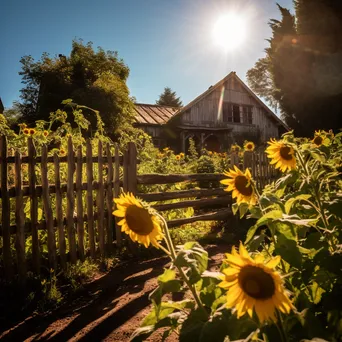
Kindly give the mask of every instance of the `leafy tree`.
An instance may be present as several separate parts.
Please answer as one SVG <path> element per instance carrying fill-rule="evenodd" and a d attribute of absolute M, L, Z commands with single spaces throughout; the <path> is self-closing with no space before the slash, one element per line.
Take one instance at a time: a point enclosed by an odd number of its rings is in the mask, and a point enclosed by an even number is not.
<path fill-rule="evenodd" d="M 156 104 L 166 106 L 176 107 L 180 107 L 182 106 L 182 102 L 180 99 L 180 97 L 177 97 L 176 92 L 172 91 L 171 88 L 165 86 L 164 91 L 159 97 L 159 98 L 156 102 Z"/>
<path fill-rule="evenodd" d="M 296 11 L 295 16 L 286 9 L 278 5 L 282 16 L 281 20 L 271 20 L 269 24 L 272 30 L 272 36 L 269 40 L 270 45 L 266 50 L 266 56 L 258 60 L 254 67 L 247 72 L 247 79 L 250 86 L 258 95 L 263 96 L 272 107 L 278 104 L 285 122 L 300 135 L 311 135 L 315 129 L 338 129 L 342 127 L 342 118 L 340 114 L 342 110 L 342 68 L 341 64 L 342 54 L 342 2 L 338 0 L 298 0 L 294 2 Z"/>
<path fill-rule="evenodd" d="M 17 102 L 13 102 L 13 104 L 11 108 L 5 108 L 3 114 L 7 121 L 10 127 L 14 125 L 19 121 L 22 116 L 22 114 L 20 108 L 20 104 Z"/>
<path fill-rule="evenodd" d="M 48 120 L 50 113 L 60 108 L 62 100 L 71 98 L 77 103 L 81 103 L 86 106 L 98 110 L 104 122 L 107 133 L 112 133 L 124 122 L 131 122 L 133 115 L 133 106 L 126 83 L 130 70 L 118 56 L 117 52 L 105 51 L 101 48 L 94 50 L 91 42 L 85 44 L 80 40 L 73 40 L 70 56 L 59 55 L 52 58 L 45 52 L 37 62 L 30 56 L 25 56 L 21 58 L 22 69 L 20 73 L 24 87 L 21 91 L 21 102 L 20 107 L 24 120 L 29 123 L 39 120 Z M 85 110 L 84 114 L 94 127 L 96 119 L 92 111 Z"/>

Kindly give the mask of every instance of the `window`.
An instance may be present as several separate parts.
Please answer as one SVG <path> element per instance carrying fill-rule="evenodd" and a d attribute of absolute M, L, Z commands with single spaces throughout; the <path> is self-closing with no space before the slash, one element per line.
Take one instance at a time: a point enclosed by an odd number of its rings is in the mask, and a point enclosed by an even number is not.
<path fill-rule="evenodd" d="M 251 124 L 253 123 L 252 112 L 252 107 L 250 106 L 244 106 L 243 109 L 243 123 L 247 124 Z"/>
<path fill-rule="evenodd" d="M 233 110 L 233 122 L 236 123 L 240 123 L 240 114 L 239 107 L 240 106 L 236 105 L 231 106 L 234 108 L 232 108 Z"/>
<path fill-rule="evenodd" d="M 231 104 L 227 102 L 224 102 L 222 108 L 222 118 L 223 122 L 233 122 L 233 120 L 231 108 Z"/>

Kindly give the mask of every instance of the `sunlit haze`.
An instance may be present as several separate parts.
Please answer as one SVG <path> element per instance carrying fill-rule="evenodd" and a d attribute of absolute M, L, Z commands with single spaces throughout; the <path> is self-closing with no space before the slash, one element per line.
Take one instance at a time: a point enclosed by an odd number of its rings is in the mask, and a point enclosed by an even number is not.
<path fill-rule="evenodd" d="M 215 44 L 222 48 L 226 51 L 231 51 L 242 45 L 245 40 L 246 36 L 246 20 L 242 14 L 234 13 L 230 13 L 220 16 L 213 27 L 213 37 Z"/>

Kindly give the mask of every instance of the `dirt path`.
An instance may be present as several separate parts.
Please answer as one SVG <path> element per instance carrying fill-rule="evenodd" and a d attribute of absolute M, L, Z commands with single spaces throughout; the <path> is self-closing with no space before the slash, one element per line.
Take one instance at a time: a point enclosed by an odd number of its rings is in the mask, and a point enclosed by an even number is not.
<path fill-rule="evenodd" d="M 44 316 L 40 315 L 30 317 L 5 331 L 0 337 L 4 341 L 118 341 L 123 342 L 128 341 L 133 331 L 137 328 L 144 317 L 150 310 L 149 294 L 157 285 L 157 276 L 161 274 L 163 269 L 170 261 L 166 258 L 159 258 L 141 262 L 127 262 L 115 268 L 105 275 L 87 285 L 83 295 L 71 301 L 52 313 Z M 228 251 L 228 246 L 219 245 L 207 247 L 210 257 L 210 267 L 213 271 L 218 269 L 223 257 L 223 253 Z M 147 340 L 155 342 L 160 340 L 160 334 L 156 333 Z M 172 342 L 177 341 L 177 336 L 170 336 L 167 341 Z"/>

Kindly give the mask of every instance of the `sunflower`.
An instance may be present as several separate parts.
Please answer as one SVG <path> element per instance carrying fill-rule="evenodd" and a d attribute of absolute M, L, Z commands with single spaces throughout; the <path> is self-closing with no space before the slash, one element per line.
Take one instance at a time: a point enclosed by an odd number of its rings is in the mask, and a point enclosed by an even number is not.
<path fill-rule="evenodd" d="M 29 135 L 31 135 L 31 136 L 35 134 L 36 133 L 35 129 L 29 129 Z"/>
<path fill-rule="evenodd" d="M 44 137 L 47 137 L 49 134 L 50 133 L 46 130 L 45 129 L 43 133 Z"/>
<path fill-rule="evenodd" d="M 250 152 L 254 151 L 255 147 L 254 143 L 249 141 L 246 141 L 244 145 L 244 147 L 245 151 L 249 151 Z"/>
<path fill-rule="evenodd" d="M 265 262 L 263 256 L 259 254 L 253 260 L 250 256 L 242 243 L 240 243 L 239 254 L 233 246 L 231 254 L 226 254 L 226 260 L 230 267 L 223 270 L 222 281 L 219 286 L 227 290 L 227 307 L 231 308 L 236 307 L 238 319 L 247 312 L 251 318 L 253 316 L 253 308 L 261 323 L 269 319 L 276 321 L 275 312 L 276 308 L 287 315 L 294 307 L 288 296 L 288 293 L 284 287 L 281 276 L 274 269 L 282 259 L 278 256 Z"/>
<path fill-rule="evenodd" d="M 182 152 L 178 155 L 182 158 L 184 158 L 185 154 Z"/>
<path fill-rule="evenodd" d="M 240 149 L 241 149 L 239 145 L 235 144 L 234 143 L 231 147 L 231 152 L 236 152 L 236 153 L 240 151 Z"/>
<path fill-rule="evenodd" d="M 119 198 L 114 199 L 117 209 L 112 214 L 123 219 L 117 223 L 121 226 L 122 231 L 129 235 L 132 240 L 141 243 L 147 248 L 150 243 L 157 248 L 159 247 L 158 241 L 163 239 L 164 237 L 158 218 L 154 215 L 152 210 L 145 203 L 138 199 L 131 193 L 122 194 Z"/>
<path fill-rule="evenodd" d="M 212 151 L 208 151 L 208 155 L 210 156 L 214 153 Z"/>
<path fill-rule="evenodd" d="M 234 165 L 234 170 L 230 168 L 229 172 L 224 172 L 225 177 L 226 176 L 231 178 L 227 179 L 220 180 L 221 184 L 228 185 L 225 191 L 232 191 L 232 197 L 237 199 L 238 204 L 242 203 L 246 203 L 254 205 L 256 202 L 256 196 L 255 191 L 252 185 L 252 178 L 249 169 L 246 169 L 245 174 Z"/>
<path fill-rule="evenodd" d="M 315 131 L 314 138 L 312 139 L 312 143 L 316 146 L 314 147 L 319 147 L 322 145 L 329 145 L 330 141 L 330 140 L 327 135 L 328 133 L 324 131 L 322 131 L 318 130 L 320 131 Z"/>
<path fill-rule="evenodd" d="M 181 158 L 181 156 L 179 155 L 174 156 L 177 158 L 175 159 L 179 161 Z"/>
<path fill-rule="evenodd" d="M 271 160 L 270 164 L 275 164 L 275 168 L 279 168 L 283 172 L 290 170 L 295 169 L 296 165 L 296 160 L 294 154 L 294 149 L 282 141 L 277 141 L 273 139 L 268 143 L 269 145 L 265 151 L 268 156 Z"/>
<path fill-rule="evenodd" d="M 24 127 L 23 132 L 25 135 L 29 135 L 30 133 L 30 129 L 26 128 L 25 129 Z"/>
<path fill-rule="evenodd" d="M 62 147 L 59 151 L 60 156 L 65 156 L 66 154 L 66 152 Z"/>

